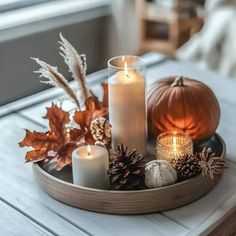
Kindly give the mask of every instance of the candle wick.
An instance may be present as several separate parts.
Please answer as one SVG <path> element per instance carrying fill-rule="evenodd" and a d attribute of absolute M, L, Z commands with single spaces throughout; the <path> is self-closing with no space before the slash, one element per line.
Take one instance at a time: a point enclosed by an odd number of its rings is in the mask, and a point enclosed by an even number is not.
<path fill-rule="evenodd" d="M 87 151 L 89 157 L 91 154 L 91 150 L 92 152 L 90 145 L 87 146 Z"/>
<path fill-rule="evenodd" d="M 128 79 L 129 78 L 131 77 L 127 74 L 129 73 L 125 73 L 125 75 Z"/>

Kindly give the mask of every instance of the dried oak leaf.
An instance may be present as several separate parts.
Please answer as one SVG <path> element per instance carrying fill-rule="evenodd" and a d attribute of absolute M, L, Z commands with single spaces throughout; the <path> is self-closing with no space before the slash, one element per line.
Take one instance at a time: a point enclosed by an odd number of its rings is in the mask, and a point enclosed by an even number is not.
<path fill-rule="evenodd" d="M 53 104 L 51 108 L 47 108 L 47 113 L 44 118 L 48 119 L 49 123 L 50 131 L 46 132 L 46 133 L 26 130 L 26 135 L 22 142 L 19 143 L 20 147 L 31 147 L 35 150 L 27 151 L 25 158 L 26 162 L 38 162 L 43 160 L 46 165 L 49 162 L 53 159 L 57 160 L 56 170 L 61 170 L 65 166 L 71 163 L 71 156 L 74 149 L 79 145 L 78 141 L 82 138 L 83 134 L 82 130 L 76 129 L 72 130 L 68 132 L 66 126 L 67 123 L 69 123 L 69 114 L 60 108 Z"/>
<path fill-rule="evenodd" d="M 102 103 L 104 107 L 108 107 L 108 84 L 106 83 L 102 83 L 103 93 L 104 91 L 103 99 Z"/>

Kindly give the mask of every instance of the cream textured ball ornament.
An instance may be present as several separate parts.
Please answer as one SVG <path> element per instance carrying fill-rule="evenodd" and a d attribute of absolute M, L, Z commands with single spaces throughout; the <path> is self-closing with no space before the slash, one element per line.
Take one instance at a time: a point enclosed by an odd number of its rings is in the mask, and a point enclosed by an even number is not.
<path fill-rule="evenodd" d="M 165 160 L 155 160 L 148 162 L 145 166 L 145 184 L 147 188 L 154 188 L 161 187 L 173 184 L 174 183 L 177 181 L 177 174 L 175 169 L 174 168 L 171 164 L 171 163 Z"/>

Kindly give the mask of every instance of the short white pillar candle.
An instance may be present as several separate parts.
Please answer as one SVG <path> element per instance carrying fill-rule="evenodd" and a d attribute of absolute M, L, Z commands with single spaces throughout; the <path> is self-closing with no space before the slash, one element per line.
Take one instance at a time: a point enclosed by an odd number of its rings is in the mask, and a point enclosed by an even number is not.
<path fill-rule="evenodd" d="M 86 146 L 83 146 L 75 150 L 72 154 L 72 165 L 73 179 L 73 183 L 76 185 L 92 188 L 101 189 L 107 189 L 109 186 L 109 178 L 107 173 L 109 166 L 109 157 L 107 149 L 99 146 L 90 145 Z"/>

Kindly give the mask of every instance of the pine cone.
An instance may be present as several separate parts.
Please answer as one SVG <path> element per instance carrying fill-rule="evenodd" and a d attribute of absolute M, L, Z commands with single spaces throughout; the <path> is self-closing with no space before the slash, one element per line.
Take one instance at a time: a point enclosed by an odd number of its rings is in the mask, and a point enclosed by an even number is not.
<path fill-rule="evenodd" d="M 111 137 L 111 126 L 108 120 L 109 119 L 107 119 L 103 117 L 99 117 L 91 122 L 90 128 L 92 136 L 95 141 L 95 145 L 106 146 L 110 143 Z"/>
<path fill-rule="evenodd" d="M 197 175 L 201 172 L 201 169 L 198 163 L 199 162 L 199 158 L 196 155 L 192 154 L 185 154 L 178 158 L 174 164 L 174 166 L 176 169 L 177 173 L 177 177 L 179 181 L 182 181 L 193 177 Z"/>
<path fill-rule="evenodd" d="M 203 148 L 202 152 L 198 153 L 199 159 L 200 159 L 199 163 L 202 173 L 203 176 L 212 180 L 218 175 L 218 176 L 222 174 L 223 170 L 226 168 L 225 164 L 225 160 L 220 157 L 217 157 L 215 153 L 212 152 L 211 148 L 205 149 L 207 148 Z"/>
<path fill-rule="evenodd" d="M 144 171 L 144 167 L 145 163 L 144 163 L 142 155 L 137 152 L 135 151 L 137 150 L 129 151 L 128 152 L 128 148 L 121 144 L 117 146 L 117 149 L 113 154 L 110 161 L 110 167 L 108 173 L 110 180 L 111 184 L 111 188 L 117 190 L 129 190 L 140 189 L 144 184 L 144 178 L 145 176 Z"/>

